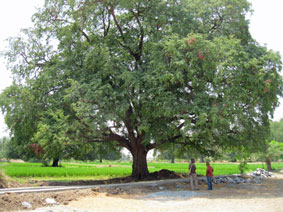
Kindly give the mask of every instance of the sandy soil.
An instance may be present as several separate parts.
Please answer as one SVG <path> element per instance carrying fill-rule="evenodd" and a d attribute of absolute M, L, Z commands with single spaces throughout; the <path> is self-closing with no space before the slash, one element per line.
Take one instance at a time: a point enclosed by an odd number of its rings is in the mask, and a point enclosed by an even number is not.
<path fill-rule="evenodd" d="M 177 195 L 173 197 L 163 196 L 161 195 L 150 198 L 146 195 L 142 194 L 132 196 L 126 195 L 113 195 L 101 194 L 94 196 L 89 196 L 82 198 L 77 201 L 73 201 L 67 206 L 71 209 L 77 209 L 87 211 L 99 211 L 104 212 L 113 211 L 117 212 L 136 211 L 156 211 L 161 212 L 165 211 L 192 212 L 210 211 L 217 212 L 237 212 L 241 211 L 272 212 L 283 212 L 283 173 L 275 175 L 277 176 L 264 181 L 260 184 L 224 184 L 215 186 L 213 191 L 206 191 L 206 185 L 201 185 L 201 190 L 195 193 L 200 194 L 187 199 Z M 188 185 L 184 190 L 189 191 Z M 170 188 L 174 190 L 178 192 L 178 189 Z"/>
<path fill-rule="evenodd" d="M 105 212 L 149 212 L 172 212 L 176 211 L 181 212 L 207 212 L 211 211 L 216 212 L 237 212 L 241 211 L 246 212 L 283 212 L 283 172 L 275 174 L 275 177 L 269 178 L 265 180 L 260 184 L 251 183 L 243 184 L 226 184 L 214 185 L 214 191 L 208 191 L 205 184 L 201 185 L 199 191 L 191 191 L 189 185 L 183 183 L 179 183 L 141 187 L 129 187 L 105 189 L 93 189 L 77 191 L 54 192 L 31 194 L 8 194 L 0 196 L 0 211 L 18 211 L 16 210 L 39 212 Z M 54 198 L 60 205 L 45 207 L 48 205 L 43 201 L 47 198 Z M 31 202 L 34 210 L 23 210 L 21 203 L 23 200 Z"/>

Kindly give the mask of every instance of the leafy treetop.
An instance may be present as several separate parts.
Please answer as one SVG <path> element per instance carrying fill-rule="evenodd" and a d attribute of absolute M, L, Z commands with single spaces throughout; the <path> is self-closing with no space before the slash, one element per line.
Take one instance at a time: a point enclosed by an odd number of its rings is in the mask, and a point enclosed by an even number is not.
<path fill-rule="evenodd" d="M 250 4 L 245 0 L 163 0 L 153 1 L 131 0 L 46 0 L 44 6 L 33 16 L 34 28 L 24 31 L 25 36 L 11 40 L 11 49 L 6 55 L 17 80 L 14 88 L 9 88 L 2 94 L 1 101 L 2 108 L 6 115 L 6 120 L 11 120 L 9 127 L 13 128 L 17 116 L 23 117 L 34 133 L 27 133 L 32 138 L 36 132 L 36 138 L 41 138 L 43 124 L 50 123 L 50 117 L 57 114 L 59 118 L 54 124 L 61 126 L 55 133 L 58 137 L 57 141 L 64 147 L 66 143 L 71 142 L 78 144 L 93 142 L 106 142 L 115 141 L 119 145 L 128 149 L 133 154 L 133 177 L 145 177 L 148 173 L 146 162 L 146 154 L 150 150 L 171 142 L 186 145 L 207 155 L 214 153 L 219 146 L 242 146 L 254 148 L 263 143 L 268 131 L 268 119 L 278 104 L 278 95 L 282 95 L 281 61 L 279 54 L 269 51 L 254 41 L 248 30 L 248 22 L 245 16 L 250 10 Z M 26 89 L 28 93 L 28 98 L 33 99 L 27 107 L 19 87 Z M 15 137 L 26 131 L 20 127 L 12 131 Z M 27 114 L 36 115 L 36 120 Z M 23 116 L 25 110 L 30 111 Z M 18 90 L 12 94 L 13 89 Z"/>

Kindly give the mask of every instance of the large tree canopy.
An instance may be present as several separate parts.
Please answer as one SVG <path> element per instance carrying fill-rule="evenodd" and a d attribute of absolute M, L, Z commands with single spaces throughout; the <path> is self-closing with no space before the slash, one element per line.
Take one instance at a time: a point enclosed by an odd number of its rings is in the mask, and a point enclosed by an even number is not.
<path fill-rule="evenodd" d="M 188 146 L 203 154 L 212 154 L 219 147 L 245 146 L 256 147 L 264 138 L 268 129 L 268 119 L 278 104 L 278 95 L 282 95 L 281 61 L 279 54 L 269 51 L 254 41 L 249 33 L 246 15 L 250 10 L 250 4 L 245 0 L 158 0 L 154 1 L 136 0 L 46 0 L 44 6 L 33 17 L 34 27 L 25 31 L 22 37 L 11 39 L 11 48 L 6 55 L 15 77 L 15 86 L 19 91 L 13 93 L 13 86 L 2 93 L 1 104 L 9 126 L 15 137 L 28 134 L 28 138 L 43 138 L 45 133 L 44 124 L 56 119 L 56 130 L 52 130 L 52 137 L 61 144 L 73 143 L 80 144 L 95 142 L 107 143 L 113 141 L 129 150 L 133 157 L 132 177 L 143 178 L 149 174 L 146 161 L 148 151 L 171 142 Z M 26 125 L 33 130 L 26 133 Z M 30 101 L 26 102 L 25 94 Z"/>

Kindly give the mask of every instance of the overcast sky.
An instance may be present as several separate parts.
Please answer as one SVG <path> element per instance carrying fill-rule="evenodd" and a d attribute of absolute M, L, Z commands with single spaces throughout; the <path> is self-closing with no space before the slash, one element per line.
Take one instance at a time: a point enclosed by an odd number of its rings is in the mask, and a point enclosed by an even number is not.
<path fill-rule="evenodd" d="M 283 30 L 282 25 L 283 15 L 282 11 L 283 7 L 283 0 L 249 0 L 253 6 L 254 12 L 250 19 L 250 30 L 254 38 L 260 43 L 267 46 L 270 49 L 280 52 L 283 58 Z M 35 12 L 35 8 L 43 5 L 44 0 L 2 0 L 0 6 L 0 51 L 3 51 L 7 45 L 5 39 L 18 35 L 21 28 L 25 28 L 32 25 L 31 18 L 32 14 Z M 10 72 L 6 68 L 5 63 L 3 58 L 0 58 L 0 92 L 12 83 Z M 281 118 L 283 118 L 283 99 L 280 100 L 281 104 L 274 114 L 274 120 L 278 121 Z M 0 113 L 0 138 L 8 135 L 3 117 Z"/>

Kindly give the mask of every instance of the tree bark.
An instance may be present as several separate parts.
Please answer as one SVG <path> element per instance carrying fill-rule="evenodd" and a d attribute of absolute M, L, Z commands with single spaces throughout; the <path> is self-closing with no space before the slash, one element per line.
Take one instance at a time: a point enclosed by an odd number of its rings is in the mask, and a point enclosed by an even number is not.
<path fill-rule="evenodd" d="M 267 167 L 268 171 L 272 171 L 271 163 L 271 159 L 270 158 L 266 158 L 265 162 L 266 162 Z"/>
<path fill-rule="evenodd" d="M 175 163 L 175 158 L 174 154 L 172 154 L 171 159 L 171 163 Z"/>
<path fill-rule="evenodd" d="M 145 177 L 149 176 L 149 172 L 148 170 L 146 156 L 147 158 L 147 152 L 145 149 L 144 145 L 140 144 L 138 148 L 135 148 L 135 150 L 131 152 L 133 157 L 132 172 L 131 177 L 139 179 L 147 178 Z"/>
<path fill-rule="evenodd" d="M 136 130 L 136 135 L 134 132 L 135 127 L 133 127 L 131 117 L 133 113 L 133 108 L 130 106 L 126 113 L 126 118 L 124 122 L 128 132 L 129 145 L 125 145 L 131 153 L 133 158 L 132 171 L 131 177 L 138 179 L 142 179 L 147 177 L 148 175 L 149 177 L 149 173 L 147 165 L 147 159 L 146 161 L 147 154 L 150 149 L 151 148 L 144 146 L 143 142 L 145 135 L 145 131 L 138 132 L 138 130 Z"/>
<path fill-rule="evenodd" d="M 172 153 L 171 158 L 171 163 L 175 163 L 175 155 L 174 154 L 175 150 L 175 146 L 174 143 L 172 148 L 171 155 Z"/>
<path fill-rule="evenodd" d="M 59 158 L 54 158 L 53 160 L 52 167 L 58 167 L 59 165 Z"/>

